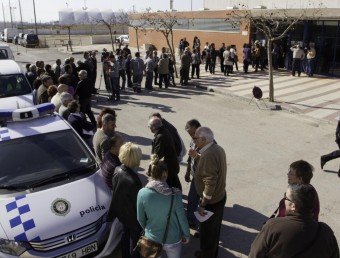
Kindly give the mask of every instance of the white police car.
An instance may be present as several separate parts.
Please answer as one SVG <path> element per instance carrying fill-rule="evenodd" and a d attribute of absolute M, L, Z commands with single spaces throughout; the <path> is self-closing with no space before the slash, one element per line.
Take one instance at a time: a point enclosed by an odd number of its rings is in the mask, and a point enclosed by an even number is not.
<path fill-rule="evenodd" d="M 121 231 L 121 223 L 116 219 L 112 222 L 105 221 L 111 198 L 111 191 L 104 182 L 100 171 L 97 167 L 94 156 L 80 137 L 59 115 L 53 114 L 54 104 L 47 103 L 27 108 L 14 110 L 0 110 L 0 254 L 0 258 L 25 257 L 55 257 L 60 258 L 103 257 L 111 253 L 120 241 Z"/>

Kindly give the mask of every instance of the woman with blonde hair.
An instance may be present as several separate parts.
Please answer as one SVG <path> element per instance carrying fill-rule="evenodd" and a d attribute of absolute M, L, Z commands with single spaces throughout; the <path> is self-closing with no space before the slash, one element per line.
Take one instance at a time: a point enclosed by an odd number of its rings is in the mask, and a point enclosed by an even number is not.
<path fill-rule="evenodd" d="M 137 199 L 137 218 L 144 231 L 145 237 L 150 240 L 158 243 L 163 244 L 163 249 L 166 253 L 168 258 L 180 258 L 182 245 L 183 244 L 188 244 L 190 235 L 189 227 L 182 202 L 182 196 L 180 190 L 176 188 L 170 188 L 166 182 L 168 171 L 166 164 L 163 160 L 159 160 L 158 156 L 153 153 L 147 174 L 150 178 L 150 180 L 145 187 L 139 191 Z M 168 218 L 170 210 L 171 211 L 169 221 Z M 165 229 L 168 222 L 168 230 Z M 171 204 L 172 204 L 172 208 L 170 209 Z"/>
<path fill-rule="evenodd" d="M 142 152 L 139 146 L 130 142 L 127 142 L 120 147 L 119 154 L 119 159 L 123 165 L 116 167 L 112 180 L 112 199 L 108 214 L 109 221 L 116 217 L 117 217 L 124 227 L 121 242 L 122 257 L 127 258 L 140 258 L 139 254 L 137 250 L 134 250 L 142 230 L 137 220 L 137 209 L 136 207 L 138 191 L 142 188 L 142 184 L 136 171 L 139 166 L 142 155 Z"/>

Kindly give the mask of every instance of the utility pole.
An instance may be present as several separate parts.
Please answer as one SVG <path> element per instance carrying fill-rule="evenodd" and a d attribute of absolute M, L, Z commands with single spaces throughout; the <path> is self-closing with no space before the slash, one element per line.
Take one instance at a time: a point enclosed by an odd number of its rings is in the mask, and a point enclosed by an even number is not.
<path fill-rule="evenodd" d="M 11 28 L 13 28 L 13 24 L 12 15 L 12 10 L 10 0 L 9 1 L 9 8 L 10 12 L 11 24 Z"/>
<path fill-rule="evenodd" d="M 35 25 L 36 35 L 38 36 L 37 26 L 36 17 L 35 2 L 34 0 L 33 1 L 34 13 Z"/>
<path fill-rule="evenodd" d="M 22 33 L 24 33 L 23 25 L 22 18 L 22 13 L 21 4 L 20 0 L 18 0 L 19 4 L 19 8 L 20 12 L 21 23 Z"/>
<path fill-rule="evenodd" d="M 170 0 L 170 10 L 173 10 L 173 0 Z"/>
<path fill-rule="evenodd" d="M 4 6 L 2 2 L 3 17 L 4 19 L 4 25 L 6 29 L 7 27 L 5 17 Z"/>

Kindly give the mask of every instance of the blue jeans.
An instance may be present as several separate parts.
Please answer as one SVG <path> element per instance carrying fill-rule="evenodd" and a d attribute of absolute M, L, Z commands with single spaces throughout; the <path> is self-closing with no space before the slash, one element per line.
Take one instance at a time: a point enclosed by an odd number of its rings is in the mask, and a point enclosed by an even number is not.
<path fill-rule="evenodd" d="M 197 223 L 196 216 L 195 218 L 194 212 L 197 211 L 200 198 L 198 194 L 197 193 L 194 181 L 194 177 L 191 182 L 191 183 L 188 195 L 187 213 L 187 217 L 189 224 Z"/>
<path fill-rule="evenodd" d="M 180 240 L 179 242 L 172 244 L 164 244 L 163 247 L 164 251 L 165 251 L 168 258 L 181 258 L 181 256 L 182 244 Z M 164 255 L 161 257 L 165 257 Z"/>
<path fill-rule="evenodd" d="M 307 59 L 307 73 L 309 76 L 313 76 L 314 70 L 315 61 L 314 58 L 310 58 L 312 59 Z"/>

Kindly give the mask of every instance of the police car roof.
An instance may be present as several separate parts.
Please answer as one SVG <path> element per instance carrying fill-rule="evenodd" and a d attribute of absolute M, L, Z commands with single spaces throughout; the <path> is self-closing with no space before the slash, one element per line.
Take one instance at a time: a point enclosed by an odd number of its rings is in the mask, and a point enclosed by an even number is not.
<path fill-rule="evenodd" d="M 15 74 L 22 73 L 22 71 L 19 65 L 13 60 L 0 60 L 0 75 L 1 75 Z"/>
<path fill-rule="evenodd" d="M 8 122 L 4 127 L 0 127 L 0 141 L 8 140 L 25 137 L 59 131 L 71 129 L 69 125 L 58 115 L 46 115 L 38 118 L 25 121 L 12 122 Z"/>

